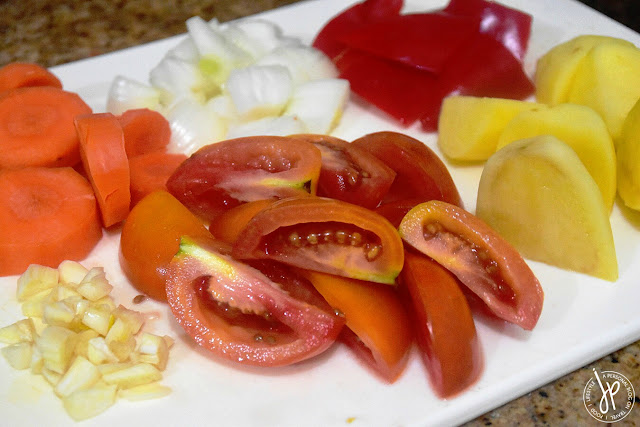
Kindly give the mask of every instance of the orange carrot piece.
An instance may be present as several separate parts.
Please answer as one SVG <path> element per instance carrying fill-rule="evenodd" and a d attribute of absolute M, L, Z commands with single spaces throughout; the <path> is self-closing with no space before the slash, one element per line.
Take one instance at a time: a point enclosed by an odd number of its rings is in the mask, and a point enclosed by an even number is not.
<path fill-rule="evenodd" d="M 76 94 L 49 86 L 38 86 L 13 89 L 0 94 L 0 168 L 11 168 L 33 166 L 62 167 L 76 165 L 80 160 L 78 138 L 72 121 L 77 115 L 91 113 L 91 108 Z"/>
<path fill-rule="evenodd" d="M 61 89 L 62 85 L 61 81 L 52 73 L 45 68 L 35 63 L 21 62 L 12 62 L 0 68 L 0 92 L 21 87 L 44 86 L 49 86 Z"/>
<path fill-rule="evenodd" d="M 130 174 L 128 160 L 125 153 L 123 131 L 116 117 L 110 113 L 100 113 L 79 116 L 74 120 L 80 142 L 80 152 L 84 169 L 91 183 L 95 193 L 104 226 L 109 227 L 125 219 L 129 211 L 130 203 Z"/>
<path fill-rule="evenodd" d="M 168 191 L 166 187 L 166 183 L 168 179 L 175 170 L 183 161 L 187 159 L 186 155 L 177 153 L 173 154 L 162 151 L 157 151 L 136 156 L 129 159 L 131 195 L 131 205 L 132 207 L 145 196 L 156 190 L 163 190 Z"/>
<path fill-rule="evenodd" d="M 123 113 L 119 118 L 124 134 L 126 154 L 130 158 L 139 155 L 155 151 L 164 150 L 170 141 L 171 133 L 169 122 L 163 115 L 150 109 L 143 108 L 129 110 Z"/>
<path fill-rule="evenodd" d="M 92 188 L 85 178 L 71 168 L 53 168 L 36 167 L 30 168 L 0 170 L 0 242 L 0 276 L 22 274 L 30 264 L 38 264 L 56 268 L 64 259 L 83 260 L 99 241 L 102 235 L 102 229 Z"/>

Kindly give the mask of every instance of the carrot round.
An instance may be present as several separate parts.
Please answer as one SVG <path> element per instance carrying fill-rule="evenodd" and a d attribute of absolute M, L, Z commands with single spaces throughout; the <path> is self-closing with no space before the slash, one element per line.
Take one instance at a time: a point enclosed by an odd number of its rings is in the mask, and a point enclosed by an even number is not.
<path fill-rule="evenodd" d="M 0 92 L 21 87 L 42 86 L 50 86 L 61 89 L 62 85 L 61 81 L 52 73 L 45 68 L 35 63 L 21 62 L 12 62 L 0 68 Z"/>
<path fill-rule="evenodd" d="M 163 115 L 150 109 L 143 108 L 129 110 L 125 112 L 118 118 L 122 126 L 124 134 L 126 154 L 129 158 L 146 153 L 160 150 L 164 150 L 170 141 L 171 133 L 169 122 Z"/>
<path fill-rule="evenodd" d="M 45 166 L 52 167 L 73 166 L 79 162 L 78 138 L 72 121 L 77 115 L 91 113 L 91 108 L 76 94 L 52 86 L 37 86 L 13 89 L 0 93 L 0 168 L 10 168 L 34 166 Z"/>
<path fill-rule="evenodd" d="M 55 268 L 65 259 L 80 260 L 86 257 L 102 237 L 102 229 L 92 188 L 80 174 L 70 167 L 60 168 L 35 167 L 31 168 L 0 170 L 0 276 L 22 274 L 30 264 L 40 264 Z"/>
<path fill-rule="evenodd" d="M 104 226 L 109 227 L 125 219 L 129 211 L 130 205 L 130 173 L 128 161 L 125 151 L 123 132 L 117 118 L 110 113 L 100 113 L 79 116 L 74 120 L 80 142 L 80 152 L 84 169 L 88 176 L 95 193 Z"/>
<path fill-rule="evenodd" d="M 163 190 L 167 191 L 166 184 L 169 177 L 182 162 L 187 159 L 186 155 L 177 153 L 173 154 L 162 151 L 158 151 L 140 155 L 129 159 L 131 198 L 131 206 L 133 206 L 144 197 L 154 191 L 159 190 Z"/>

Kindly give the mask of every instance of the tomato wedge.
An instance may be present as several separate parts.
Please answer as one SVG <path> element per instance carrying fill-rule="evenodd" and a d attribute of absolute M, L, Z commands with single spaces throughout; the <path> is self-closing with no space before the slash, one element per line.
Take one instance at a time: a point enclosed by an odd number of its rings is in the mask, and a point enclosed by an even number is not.
<path fill-rule="evenodd" d="M 240 138 L 224 141 L 203 147 L 195 153 L 180 166 L 167 181 L 167 187 L 170 192 L 191 210 L 198 215 L 211 220 L 230 208 L 245 202 L 263 199 L 311 195 L 315 195 L 321 164 L 321 153 L 312 143 L 294 138 L 271 136 L 257 136 Z"/>
<path fill-rule="evenodd" d="M 209 233 L 202 221 L 193 214 L 174 197 L 163 189 L 152 193 L 142 199 L 131 211 L 126 219 L 122 229 L 120 241 L 120 264 L 125 274 L 133 286 L 141 292 L 158 301 L 166 301 L 165 285 L 167 269 L 171 260 L 179 248 L 180 236 L 185 235 L 200 237 L 210 237 Z"/>
<path fill-rule="evenodd" d="M 370 152 L 396 172 L 396 177 L 389 191 L 383 200 L 383 204 L 405 199 L 440 200 L 462 207 L 462 200 L 446 166 L 433 150 L 420 141 L 402 133 L 384 131 L 366 135 L 355 140 L 351 143 L 363 148 Z"/>
<path fill-rule="evenodd" d="M 171 309 L 179 324 L 197 343 L 218 357 L 242 364 L 260 366 L 285 366 L 310 358 L 329 348 L 339 334 L 345 321 L 319 296 L 311 285 L 303 279 L 288 274 L 286 270 L 278 269 L 274 275 L 279 281 L 273 281 L 259 270 L 234 259 L 225 254 L 230 249 L 214 239 L 198 240 L 182 237 L 179 251 L 171 261 L 166 290 Z"/>
<path fill-rule="evenodd" d="M 402 267 L 403 259 L 403 244 L 396 229 L 383 217 L 365 208 L 337 200 L 317 197 L 308 197 L 279 200 L 255 215 L 238 236 L 233 248 L 233 255 L 240 259 L 272 259 L 302 268 L 369 281 L 393 284 Z"/>
<path fill-rule="evenodd" d="M 416 328 L 417 339 L 423 360 L 428 369 L 431 382 L 437 394 L 442 398 L 449 398 L 465 390 L 479 378 L 483 367 L 483 357 L 470 307 L 459 285 L 459 281 L 450 272 L 428 257 L 413 250 L 408 250 L 405 254 L 405 262 L 400 281 L 401 285 L 409 295 L 409 304 Z"/>
<path fill-rule="evenodd" d="M 237 239 L 239 234 L 249 221 L 259 212 L 272 205 L 276 201 L 272 199 L 263 199 L 242 204 L 232 208 L 221 215 L 209 225 L 209 232 L 217 239 L 229 244 L 233 244 Z"/>
<path fill-rule="evenodd" d="M 543 289 L 534 274 L 519 253 L 505 240 L 483 221 L 461 208 L 441 201 L 434 200 L 417 205 L 405 216 L 399 227 L 399 232 L 405 242 L 432 258 L 453 273 L 461 282 L 482 299 L 497 317 L 520 326 L 527 330 L 533 329 L 541 314 L 544 297 Z"/>
<path fill-rule="evenodd" d="M 391 383 L 395 382 L 404 369 L 413 340 L 412 326 L 406 311 L 394 288 L 385 285 L 357 280 L 313 271 L 306 271 L 304 274 L 330 305 L 344 315 L 347 328 L 343 329 L 341 339 L 375 372 L 385 380 Z"/>
<path fill-rule="evenodd" d="M 322 152 L 322 165 L 316 195 L 336 199 L 373 209 L 379 204 L 393 183 L 396 173 L 384 163 L 367 150 L 335 137 L 323 135 L 295 135 L 296 138 L 300 138 L 313 143 Z"/>

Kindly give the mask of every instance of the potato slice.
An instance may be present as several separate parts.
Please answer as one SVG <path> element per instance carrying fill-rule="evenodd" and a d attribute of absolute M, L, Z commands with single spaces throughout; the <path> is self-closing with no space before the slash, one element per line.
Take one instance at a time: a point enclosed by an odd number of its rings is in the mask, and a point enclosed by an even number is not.
<path fill-rule="evenodd" d="M 615 143 L 620 136 L 623 122 L 632 107 L 640 97 L 640 50 L 634 46 L 630 46 L 619 44 L 603 44 L 592 48 L 576 70 L 575 77 L 568 96 L 568 102 L 586 105 L 592 108 L 602 116 Z"/>
<path fill-rule="evenodd" d="M 625 205 L 635 210 L 640 210 L 640 99 L 630 111 L 625 121 L 622 129 L 621 136 L 617 144 L 617 167 L 618 191 Z"/>
<path fill-rule="evenodd" d="M 588 107 L 575 104 L 561 104 L 551 108 L 535 110 L 522 112 L 507 124 L 498 141 L 497 148 L 499 149 L 512 142 L 517 140 L 546 134 L 554 136 L 566 143 L 574 150 L 593 178 L 600 189 L 605 204 L 610 211 L 613 207 L 616 191 L 616 158 L 614 145 L 611 137 L 603 120 L 595 111 Z"/>
<path fill-rule="evenodd" d="M 555 137 L 544 135 L 516 141 L 499 150 L 486 163 L 480 180 L 477 203 L 477 215 L 495 229 L 510 242 L 527 258 L 615 282 L 618 276 L 618 267 L 608 211 L 595 182 L 573 149 Z"/>
<path fill-rule="evenodd" d="M 464 96 L 451 96 L 444 99 L 439 119 L 438 145 L 443 152 L 449 159 L 464 161 L 482 161 L 490 157 L 495 151 L 499 135 L 509 121 L 521 112 L 547 108 L 542 104 L 508 99 Z"/>
<path fill-rule="evenodd" d="M 577 68 L 590 50 L 595 46 L 603 44 L 615 44 L 633 46 L 631 42 L 613 37 L 594 35 L 582 35 L 554 47 L 538 60 L 534 79 L 536 88 L 536 98 L 538 102 L 554 105 L 567 102 L 570 90 Z"/>

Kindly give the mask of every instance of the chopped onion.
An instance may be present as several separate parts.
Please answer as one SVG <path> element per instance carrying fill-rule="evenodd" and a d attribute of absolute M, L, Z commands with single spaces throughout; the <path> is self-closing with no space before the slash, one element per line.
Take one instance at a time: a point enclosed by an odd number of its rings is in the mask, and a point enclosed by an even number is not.
<path fill-rule="evenodd" d="M 199 17 L 195 16 L 186 21 L 188 31 L 200 55 L 199 63 L 198 64 L 202 73 L 217 83 L 220 84 L 224 83 L 232 69 L 249 65 L 252 61 L 251 56 L 225 38 L 218 26 L 213 22 L 208 23 Z"/>
<path fill-rule="evenodd" d="M 228 94 L 221 94 L 210 99 L 207 103 L 207 107 L 217 114 L 222 118 L 228 122 L 234 121 L 237 117 L 237 113 L 234 106 L 233 101 Z"/>
<path fill-rule="evenodd" d="M 171 132 L 171 140 L 167 148 L 169 152 L 185 153 L 189 155 L 196 151 L 203 146 L 224 140 L 226 132 L 226 124 L 223 119 L 210 108 L 202 105 L 192 99 L 185 98 L 173 105 L 171 109 L 167 112 L 166 117 L 170 124 Z"/>
<path fill-rule="evenodd" d="M 112 83 L 108 93 L 106 110 L 118 116 L 129 109 L 146 108 L 157 110 L 161 109 L 160 101 L 161 97 L 161 93 L 158 89 L 123 76 L 117 76 Z"/>
<path fill-rule="evenodd" d="M 332 61 L 322 52 L 310 46 L 282 46 L 275 49 L 256 62 L 257 65 L 280 65 L 286 67 L 290 72 L 292 76 L 294 84 L 297 85 L 312 80 L 334 78 L 338 77 L 338 70 Z"/>
<path fill-rule="evenodd" d="M 296 38 L 283 36 L 280 27 L 268 21 L 260 19 L 254 19 L 228 23 L 221 26 L 224 36 L 233 43 L 251 55 L 254 60 L 258 59 L 279 46 L 286 45 L 290 46 L 295 45 L 301 45 L 301 41 Z"/>
<path fill-rule="evenodd" d="M 300 85 L 295 89 L 291 100 L 284 113 L 284 114 L 297 117 L 304 122 L 307 128 L 309 133 L 326 134 L 331 132 L 340 120 L 345 104 L 347 103 L 350 91 L 350 86 L 348 81 L 343 79 L 321 79 L 307 82 Z"/>
<path fill-rule="evenodd" d="M 179 43 L 173 48 L 168 51 L 166 55 L 172 57 L 188 62 L 196 64 L 200 58 L 200 54 L 192 38 L 191 37 L 187 37 Z"/>
<path fill-rule="evenodd" d="M 162 96 L 161 101 L 166 105 L 171 104 L 174 100 L 182 98 L 192 98 L 202 103 L 212 96 L 220 91 L 219 87 L 204 77 L 197 66 L 192 63 L 173 57 L 166 56 L 150 73 L 150 81 L 152 85 L 162 91 Z"/>
<path fill-rule="evenodd" d="M 231 127 L 226 135 L 227 139 L 249 136 L 263 135 L 284 136 L 304 133 L 308 133 L 307 129 L 304 123 L 296 117 L 290 116 L 278 116 L 276 117 L 269 117 L 236 125 Z"/>
<path fill-rule="evenodd" d="M 291 75 L 285 67 L 278 65 L 266 65 L 264 66 L 252 66 L 233 70 L 226 83 L 226 89 L 230 96 L 237 112 L 242 118 L 251 120 L 269 116 L 278 115 L 283 111 L 291 96 L 293 89 Z"/>

